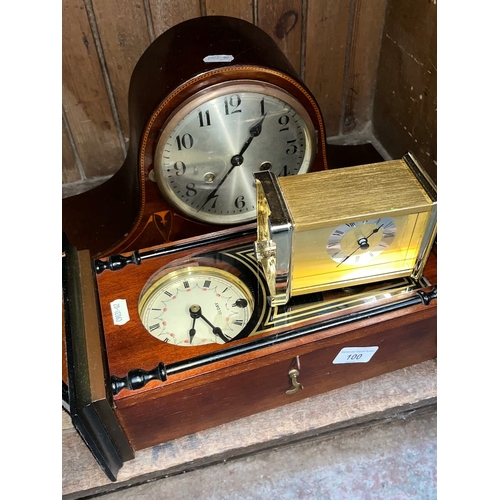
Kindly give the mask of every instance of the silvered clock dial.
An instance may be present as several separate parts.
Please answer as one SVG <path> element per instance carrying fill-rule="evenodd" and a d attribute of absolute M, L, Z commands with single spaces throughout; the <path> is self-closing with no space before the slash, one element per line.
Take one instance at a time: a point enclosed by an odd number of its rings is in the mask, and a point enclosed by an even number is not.
<path fill-rule="evenodd" d="M 278 177 L 304 173 L 309 170 L 316 151 L 316 138 L 314 128 L 308 114 L 301 104 L 288 93 L 271 84 L 248 80 L 215 85 L 208 91 L 201 91 L 179 107 L 167 123 L 160 137 L 154 158 L 154 178 L 165 198 L 180 211 L 192 219 L 213 224 L 235 224 L 254 220 L 256 216 L 256 199 L 253 172 L 271 171 Z"/>
<path fill-rule="evenodd" d="M 397 227 L 393 218 L 387 217 L 346 223 L 337 226 L 330 236 L 327 242 L 327 254 L 339 265 L 346 263 L 353 265 L 362 264 L 376 257 L 389 248 L 393 242 L 396 235 Z"/>

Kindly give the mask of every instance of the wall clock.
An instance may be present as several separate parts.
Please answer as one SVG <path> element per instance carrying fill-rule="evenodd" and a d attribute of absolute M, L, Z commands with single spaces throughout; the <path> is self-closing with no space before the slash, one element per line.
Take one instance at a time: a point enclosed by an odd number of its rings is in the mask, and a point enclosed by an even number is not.
<path fill-rule="evenodd" d="M 115 479 L 124 461 L 132 459 L 136 451 L 198 431 L 436 357 L 436 323 L 437 299 L 436 255 L 431 251 L 435 222 L 432 217 L 425 223 L 430 235 L 418 264 L 420 272 L 370 277 L 363 258 L 364 282 L 340 288 L 320 282 L 318 287 L 290 296 L 280 304 L 273 300 L 272 282 L 267 279 L 270 266 L 262 262 L 255 226 L 239 226 L 211 233 L 204 239 L 195 237 L 93 260 L 88 250 L 78 250 L 67 243 L 64 248 L 63 269 L 64 311 L 68 366 L 69 404 L 73 422 L 110 479 Z M 326 237 L 309 249 L 313 261 L 316 246 L 332 266 L 342 265 L 357 252 L 367 252 L 366 244 L 371 245 L 375 260 L 397 241 L 401 212 L 392 215 L 359 212 L 341 220 L 334 218 L 327 223 Z M 433 212 L 436 202 L 426 199 L 421 207 L 409 206 L 403 215 Z M 294 269 L 304 268 L 300 246 L 291 246 L 291 258 Z M 351 191 L 354 206 L 369 195 L 365 190 Z M 276 192 L 266 198 L 272 212 L 282 200 Z M 399 184 L 403 197 L 409 199 L 414 187 Z M 316 197 L 328 200 L 329 185 L 325 184 Z M 302 208 L 292 205 L 292 213 L 304 211 L 310 203 L 305 197 Z M 307 268 L 312 282 L 319 279 L 314 267 Z M 304 181 L 322 172 L 293 177 Z M 375 180 L 385 172 L 379 167 L 371 177 Z M 393 170 L 395 162 L 384 162 Z"/>
<path fill-rule="evenodd" d="M 254 297 L 249 287 L 235 274 L 216 267 L 200 266 L 192 266 L 184 264 L 181 269 L 177 269 L 146 285 L 139 300 L 138 310 L 139 316 L 144 326 L 150 334 L 164 342 L 174 345 L 183 346 L 204 345 L 212 343 L 225 343 L 245 337 L 244 333 L 253 318 L 254 306 Z"/>
<path fill-rule="evenodd" d="M 86 193 L 63 200 L 63 230 L 70 242 L 78 248 L 88 248 L 92 256 L 103 256 L 208 233 L 230 226 L 253 223 L 256 215 L 253 172 L 272 171 L 279 177 L 327 169 L 325 132 L 321 114 L 316 101 L 274 41 L 261 29 L 243 20 L 221 16 L 207 16 L 186 21 L 170 29 L 154 41 L 139 60 L 131 78 L 129 92 L 130 140 L 127 158 L 119 171 L 104 184 Z"/>

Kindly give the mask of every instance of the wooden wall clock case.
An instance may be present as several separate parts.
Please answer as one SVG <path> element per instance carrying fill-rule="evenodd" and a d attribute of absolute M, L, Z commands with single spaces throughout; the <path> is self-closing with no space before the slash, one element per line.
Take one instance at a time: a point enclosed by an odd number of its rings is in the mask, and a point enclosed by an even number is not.
<path fill-rule="evenodd" d="M 318 315 L 301 320 L 297 318 L 270 325 L 255 336 L 221 345 L 179 347 L 160 342 L 147 332 L 141 323 L 136 306 L 142 286 L 156 269 L 175 260 L 184 260 L 201 253 L 228 251 L 235 247 L 253 248 L 254 230 L 249 228 L 228 230 L 210 235 L 210 243 L 202 243 L 196 238 L 111 258 L 107 261 L 92 261 L 88 252 L 66 245 L 63 266 L 65 297 L 65 317 L 70 403 L 73 422 L 110 479 L 114 480 L 123 462 L 132 458 L 135 451 L 230 421 L 428 360 L 436 357 L 436 256 L 432 252 L 424 272 L 425 283 L 398 283 L 405 291 L 377 304 L 345 310 L 320 309 Z M 368 363 L 334 364 L 333 361 L 344 347 L 374 347 L 379 349 Z M 110 303 L 117 298 L 126 298 L 130 309 L 130 322 L 122 328 L 113 325 Z M 324 295 L 322 306 L 329 303 Z M 369 296 L 378 292 L 368 289 Z"/>

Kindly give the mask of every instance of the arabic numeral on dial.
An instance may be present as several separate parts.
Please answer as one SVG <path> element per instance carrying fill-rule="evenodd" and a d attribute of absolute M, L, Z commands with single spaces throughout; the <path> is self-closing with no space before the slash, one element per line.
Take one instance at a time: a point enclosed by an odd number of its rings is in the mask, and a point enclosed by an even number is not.
<path fill-rule="evenodd" d="M 286 164 L 281 170 L 278 175 L 279 176 L 288 176 L 289 174 L 288 170 L 288 166 Z"/>
<path fill-rule="evenodd" d="M 240 96 L 236 94 L 224 99 L 224 111 L 225 115 L 229 115 L 235 113 L 241 113 L 242 109 L 238 109 L 241 104 L 241 100 Z"/>
<path fill-rule="evenodd" d="M 211 125 L 210 114 L 208 110 L 203 113 L 201 110 L 198 114 L 199 124 L 200 127 L 210 126 Z"/>
<path fill-rule="evenodd" d="M 176 136 L 176 142 L 178 150 L 180 151 L 183 149 L 189 149 L 193 146 L 194 142 L 194 141 L 193 137 L 189 134 L 187 133 L 182 136 Z"/>
<path fill-rule="evenodd" d="M 281 126 L 281 127 L 279 130 L 279 132 L 283 132 L 284 131 L 289 130 L 288 124 L 290 120 L 289 116 L 287 115 L 283 115 L 279 117 L 278 122 Z"/>
<path fill-rule="evenodd" d="M 245 204 L 244 196 L 239 196 L 235 199 L 235 203 L 234 204 L 237 209 L 242 209 L 245 207 L 246 203 Z"/>
<path fill-rule="evenodd" d="M 296 144 L 293 143 L 295 143 L 297 139 L 291 139 L 293 140 L 288 140 L 287 143 L 291 146 L 286 150 L 286 154 L 291 155 L 295 154 L 296 153 L 298 149 Z"/>
<path fill-rule="evenodd" d="M 196 196 L 197 192 L 196 188 L 195 190 L 195 185 L 194 183 L 190 183 L 186 185 L 186 194 L 189 198 L 190 197 Z"/>
<path fill-rule="evenodd" d="M 265 102 L 263 98 L 260 102 L 260 108 L 261 116 L 264 116 L 266 114 L 265 111 Z"/>
<path fill-rule="evenodd" d="M 174 168 L 176 172 L 176 175 L 181 176 L 185 173 L 186 169 L 186 165 L 181 161 L 177 161 L 174 165 Z"/>

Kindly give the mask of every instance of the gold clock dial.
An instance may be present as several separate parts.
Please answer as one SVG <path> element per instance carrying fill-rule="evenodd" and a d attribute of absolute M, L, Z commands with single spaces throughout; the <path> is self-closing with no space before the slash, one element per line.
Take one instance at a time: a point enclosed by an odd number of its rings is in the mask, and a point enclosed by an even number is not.
<path fill-rule="evenodd" d="M 256 219 L 256 199 L 253 172 L 268 170 L 280 177 L 308 172 L 314 159 L 316 148 L 316 140 L 314 128 L 307 112 L 297 100 L 282 90 L 270 84 L 244 80 L 236 83 L 221 84 L 195 95 L 174 113 L 162 132 L 155 154 L 154 177 L 164 197 L 186 216 L 199 221 L 216 224 L 231 224 L 247 222 Z"/>
<path fill-rule="evenodd" d="M 230 341 L 242 333 L 249 322 L 254 309 L 254 300 L 250 291 L 244 283 L 229 272 L 216 268 L 200 266 L 183 268 L 165 275 L 143 293 L 139 303 L 139 314 L 142 322 L 148 332 L 161 341 L 180 346 L 189 346 L 215 343 L 222 344 Z"/>

